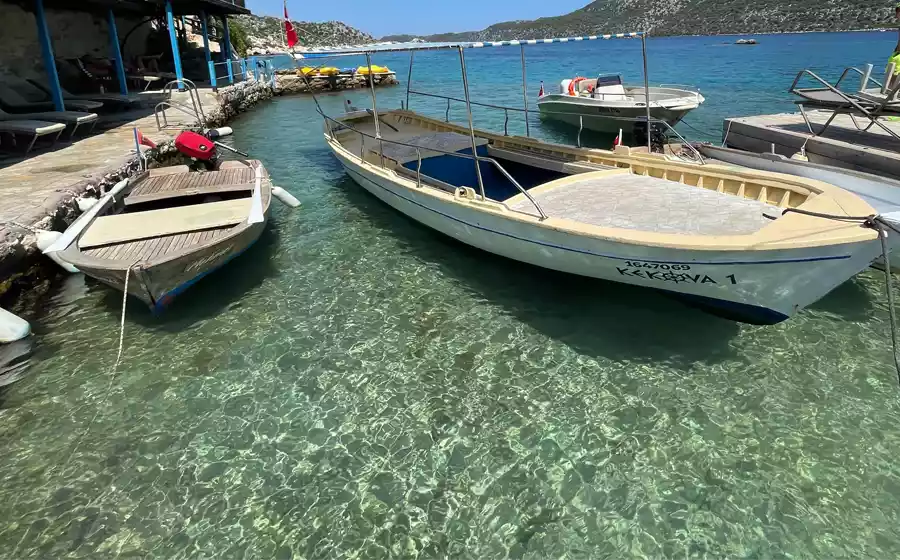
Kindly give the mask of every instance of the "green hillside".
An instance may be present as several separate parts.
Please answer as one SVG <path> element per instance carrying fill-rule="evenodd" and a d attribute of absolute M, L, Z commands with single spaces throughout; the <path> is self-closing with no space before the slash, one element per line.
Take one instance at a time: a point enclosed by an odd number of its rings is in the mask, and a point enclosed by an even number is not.
<path fill-rule="evenodd" d="M 758 0 L 751 2 L 732 0 L 598 0 L 570 14 L 527 21 L 512 21 L 495 24 L 483 30 L 425 36 L 407 35 L 388 36 L 381 39 L 398 41 L 419 38 L 429 41 L 489 41 L 557 36 L 573 36 L 615 32 L 646 31 L 658 36 L 685 35 L 748 34 L 770 32 L 831 31 L 896 27 L 894 16 L 894 3 L 881 0 L 823 0 L 815 3 L 804 0 Z"/>

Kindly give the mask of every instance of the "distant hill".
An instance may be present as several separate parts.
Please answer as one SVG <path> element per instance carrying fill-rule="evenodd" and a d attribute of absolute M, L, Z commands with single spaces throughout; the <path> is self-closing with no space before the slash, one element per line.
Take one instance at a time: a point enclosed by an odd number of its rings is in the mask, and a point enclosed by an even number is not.
<path fill-rule="evenodd" d="M 320 22 L 314 22 L 292 21 L 300 40 L 300 45 L 296 50 L 301 51 L 305 49 L 326 46 L 344 46 L 365 44 L 374 42 L 374 38 L 370 35 L 338 21 Z M 285 50 L 285 45 L 283 37 L 283 19 L 269 16 L 241 15 L 228 18 L 232 25 L 237 24 L 245 33 L 249 54 L 262 54 L 268 52 L 281 52 Z"/>
<path fill-rule="evenodd" d="M 483 30 L 422 36 L 412 35 L 395 35 L 383 37 L 381 41 L 406 41 L 416 38 L 428 41 L 487 41 L 639 31 L 648 31 L 657 36 L 683 35 L 751 34 L 769 32 L 830 31 L 897 27 L 894 18 L 894 2 L 879 0 L 754 0 L 597 0 L 578 10 L 565 15 L 528 21 L 512 21 L 495 24 Z"/>

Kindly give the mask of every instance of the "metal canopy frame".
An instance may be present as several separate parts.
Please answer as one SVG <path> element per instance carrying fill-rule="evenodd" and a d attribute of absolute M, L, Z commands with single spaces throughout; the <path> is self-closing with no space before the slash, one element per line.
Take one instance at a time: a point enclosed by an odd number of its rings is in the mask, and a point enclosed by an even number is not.
<path fill-rule="evenodd" d="M 519 46 L 521 50 L 522 80 L 524 109 L 511 109 L 525 112 L 526 120 L 526 134 L 530 136 L 525 48 L 530 45 L 549 44 L 602 40 L 639 38 L 641 42 L 645 96 L 647 132 L 647 148 L 651 151 L 651 111 L 646 42 L 647 32 L 634 32 L 629 33 L 607 34 L 576 37 L 482 42 L 455 42 L 394 45 L 378 45 L 355 48 L 326 50 L 301 53 L 304 58 L 324 59 L 356 55 L 365 56 L 369 72 L 368 76 L 373 107 L 370 111 L 374 118 L 375 138 L 383 149 L 376 93 L 372 74 L 371 55 L 381 53 L 410 52 L 410 58 L 405 109 L 409 110 L 411 93 L 429 95 L 411 90 L 411 85 L 415 51 L 457 50 L 459 57 L 468 124 L 479 191 L 482 199 L 486 199 L 479 161 L 483 161 L 499 166 L 494 159 L 478 156 L 472 110 L 472 104 L 510 110 L 510 108 L 471 102 L 469 94 L 468 80 L 464 50 L 491 47 Z M 316 96 L 305 74 L 300 72 L 312 95 L 318 112 L 325 120 L 327 128 L 331 132 L 333 119 L 324 114 Z M 546 217 L 540 207 L 535 203 L 542 217 Z M 382 148 L 381 155 L 382 168 L 385 162 Z M 293 56 L 295 63 L 299 68 L 298 56 Z M 404 143 L 388 140 L 388 142 L 399 144 Z M 509 176 L 501 166 L 500 171 Z M 452 98 L 448 98 L 448 116 L 449 114 L 449 103 Z M 526 191 L 519 187 L 530 199 Z M 358 131 L 363 137 L 363 145 L 365 135 Z M 518 183 L 512 181 L 518 188 Z"/>

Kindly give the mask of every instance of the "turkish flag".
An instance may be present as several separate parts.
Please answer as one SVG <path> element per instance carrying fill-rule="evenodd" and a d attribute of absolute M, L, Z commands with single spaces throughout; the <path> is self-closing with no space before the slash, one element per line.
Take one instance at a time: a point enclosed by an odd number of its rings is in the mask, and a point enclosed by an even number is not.
<path fill-rule="evenodd" d="M 299 43 L 298 37 L 289 18 L 285 0 L 284 7 L 284 18 L 285 34 L 288 47 L 292 48 Z"/>

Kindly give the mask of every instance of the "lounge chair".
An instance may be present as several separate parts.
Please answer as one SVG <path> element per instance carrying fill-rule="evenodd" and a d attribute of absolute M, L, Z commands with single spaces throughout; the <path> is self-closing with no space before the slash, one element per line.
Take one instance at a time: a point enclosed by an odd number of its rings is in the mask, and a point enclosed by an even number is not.
<path fill-rule="evenodd" d="M 0 108 L 7 112 L 16 114 L 25 113 L 47 111 L 54 111 L 55 107 L 53 103 L 48 101 L 31 101 L 21 93 L 12 87 L 18 81 L 5 79 L 0 84 Z M 102 107 L 102 103 L 90 101 L 72 101 L 65 104 L 67 108 L 78 111 L 93 111 Z M 27 82 L 20 82 L 19 85 L 24 84 L 31 87 Z"/>
<path fill-rule="evenodd" d="M 96 113 L 92 113 L 73 111 L 56 111 L 40 112 L 21 114 L 15 114 L 7 113 L 0 109 L 0 121 L 30 120 L 54 122 L 63 124 L 72 129 L 68 137 L 72 138 L 80 127 L 89 126 L 88 133 L 92 131 L 99 117 Z"/>
<path fill-rule="evenodd" d="M 846 74 L 846 70 L 837 84 L 832 85 L 808 69 L 799 72 L 788 92 L 801 97 L 796 103 L 811 134 L 817 136 L 825 132 L 839 114 L 849 115 L 857 130 L 868 131 L 875 125 L 899 141 L 900 135 L 882 123 L 879 118 L 900 116 L 900 101 L 896 98 L 900 90 L 900 83 L 891 89 L 882 88 L 882 90 L 866 89 L 855 92 L 844 91 L 838 87 Z M 818 132 L 814 130 L 805 109 L 810 108 L 833 112 Z M 820 83 L 822 87 L 800 88 L 797 84 L 807 75 Z M 861 127 L 856 117 L 865 117 L 870 124 Z"/>
<path fill-rule="evenodd" d="M 65 102 L 72 101 L 93 101 L 102 103 L 104 107 L 116 110 L 129 110 L 139 108 L 142 100 L 126 95 L 111 93 L 81 94 L 74 94 L 68 91 L 64 88 L 61 88 Z M 50 88 L 45 79 L 28 79 L 27 81 L 33 86 L 43 92 L 45 96 L 49 97 Z"/>
<path fill-rule="evenodd" d="M 32 149 L 38 138 L 45 137 L 50 137 L 51 144 L 55 143 L 66 128 L 65 124 L 35 120 L 24 120 L 8 120 L 0 121 L 0 136 L 7 134 L 12 137 L 15 143 L 18 144 L 16 138 L 23 137 L 26 139 L 26 145 L 24 153 L 28 153 Z"/>

